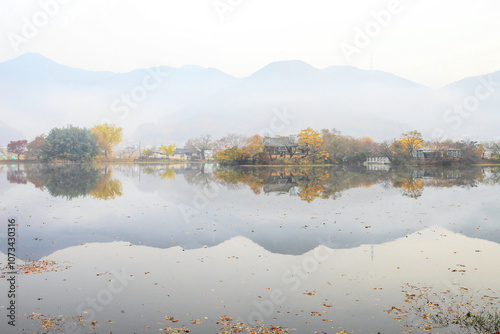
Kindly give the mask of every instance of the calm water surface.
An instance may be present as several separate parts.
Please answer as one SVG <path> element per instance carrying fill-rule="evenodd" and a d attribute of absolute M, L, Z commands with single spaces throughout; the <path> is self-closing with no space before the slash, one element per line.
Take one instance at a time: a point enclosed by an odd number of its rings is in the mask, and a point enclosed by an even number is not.
<path fill-rule="evenodd" d="M 356 333 L 399 333 L 408 328 L 418 329 L 423 319 L 416 306 L 424 285 L 430 292 L 445 291 L 440 303 L 454 305 L 458 299 L 490 297 L 488 307 L 496 308 L 500 287 L 500 168 L 433 168 L 389 170 L 383 167 L 349 169 L 335 168 L 271 168 L 223 169 L 211 164 L 161 165 L 85 165 L 63 166 L 22 164 L 0 166 L 0 208 L 4 222 L 0 231 L 2 269 L 7 265 L 7 217 L 17 218 L 16 255 L 18 259 L 16 329 L 7 325 L 7 280 L 1 279 L 0 333 L 166 333 L 168 328 L 188 328 L 191 333 L 218 333 L 220 316 L 253 324 L 258 320 L 265 324 L 294 328 L 296 333 L 335 333 L 343 329 Z M 461 332 L 456 327 L 450 327 L 442 330 Z"/>

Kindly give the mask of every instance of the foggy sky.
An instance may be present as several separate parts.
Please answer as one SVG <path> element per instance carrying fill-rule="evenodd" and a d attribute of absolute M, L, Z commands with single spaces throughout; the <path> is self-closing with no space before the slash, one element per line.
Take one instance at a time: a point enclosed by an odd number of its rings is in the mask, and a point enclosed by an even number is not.
<path fill-rule="evenodd" d="M 191 64 L 217 68 L 233 76 L 244 77 L 274 61 L 293 59 L 303 60 L 318 68 L 336 65 L 352 65 L 360 68 L 387 71 L 431 87 L 438 87 L 466 77 L 499 71 L 500 47 L 498 36 L 500 21 L 497 16 L 500 11 L 500 2 L 492 0 L 467 1 L 463 0 L 383 0 L 359 0 L 353 1 L 321 0 L 302 1 L 294 0 L 82 0 L 3 0 L 0 4 L 0 61 L 8 60 L 28 51 L 38 52 L 64 65 L 92 70 L 108 70 L 120 72 L 157 65 L 181 66 Z"/>

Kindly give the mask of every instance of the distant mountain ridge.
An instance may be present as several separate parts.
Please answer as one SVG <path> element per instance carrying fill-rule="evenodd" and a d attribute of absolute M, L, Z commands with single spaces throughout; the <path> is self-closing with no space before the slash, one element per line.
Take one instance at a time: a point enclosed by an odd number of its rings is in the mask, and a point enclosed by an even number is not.
<path fill-rule="evenodd" d="M 187 65 L 180 68 L 165 66 L 122 73 L 88 71 L 61 65 L 37 53 L 27 53 L 16 58 L 0 63 L 0 109 L 2 129 L 9 129 L 9 136 L 0 136 L 0 146 L 6 145 L 12 135 L 22 133 L 25 138 L 30 139 L 55 127 L 70 124 L 87 127 L 106 120 L 124 127 L 126 140 L 132 142 L 141 141 L 152 144 L 172 142 L 183 143 L 189 138 L 208 132 L 215 138 L 231 133 L 282 135 L 297 133 L 308 125 L 319 130 L 323 128 L 334 128 L 352 136 L 369 136 L 376 140 L 393 139 L 404 131 L 419 129 L 429 140 L 438 132 L 449 138 L 471 137 L 480 140 L 499 136 L 494 125 L 500 116 L 500 89 L 495 88 L 488 98 L 483 100 L 468 114 L 455 110 L 453 105 L 467 103 L 481 84 L 481 78 L 500 83 L 500 72 L 478 78 L 467 78 L 436 90 L 386 72 L 363 70 L 347 66 L 333 66 L 323 69 L 318 69 L 300 60 L 273 62 L 245 78 L 236 78 L 219 70 L 195 65 Z M 286 120 L 278 115 L 290 115 Z"/>

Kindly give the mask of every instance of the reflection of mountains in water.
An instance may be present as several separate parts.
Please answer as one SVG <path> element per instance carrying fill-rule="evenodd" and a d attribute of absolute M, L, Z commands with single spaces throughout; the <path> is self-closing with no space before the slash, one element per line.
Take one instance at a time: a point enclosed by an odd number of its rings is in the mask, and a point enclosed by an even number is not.
<path fill-rule="evenodd" d="M 297 333 L 309 333 L 311 327 L 330 333 L 331 325 L 322 319 L 338 319 L 343 327 L 365 333 L 372 332 L 375 327 L 383 333 L 400 332 L 390 325 L 394 320 L 384 315 L 374 322 L 366 322 L 376 311 L 381 313 L 395 303 L 403 303 L 402 284 L 419 282 L 435 288 L 452 289 L 449 282 L 458 283 L 474 291 L 489 287 L 488 295 L 494 295 L 500 288 L 500 267 L 492 265 L 492 259 L 500 250 L 500 245 L 469 238 L 440 227 L 432 227 L 396 239 L 392 242 L 374 246 L 364 245 L 358 248 L 338 250 L 326 243 L 307 253 L 290 256 L 268 252 L 248 238 L 234 237 L 214 247 L 182 251 L 178 246 L 167 249 L 137 245 L 130 246 L 127 242 L 95 242 L 64 248 L 48 254 L 46 260 L 56 260 L 58 265 L 67 264 L 72 267 L 64 272 L 57 267 L 49 273 L 22 275 L 25 308 L 40 307 L 40 299 L 52 303 L 54 310 L 77 310 L 80 302 L 87 296 L 101 296 L 104 284 L 117 279 L 109 274 L 122 272 L 130 276 L 125 293 L 114 296 L 107 307 L 104 320 L 99 318 L 101 332 L 144 333 L 144 323 L 155 323 L 159 318 L 149 318 L 164 308 L 165 303 L 176 306 L 174 315 L 181 317 L 179 323 L 187 323 L 191 319 L 217 319 L 223 311 L 232 316 L 247 315 L 260 303 L 269 299 L 268 290 L 285 291 L 286 297 L 285 312 L 276 312 L 277 324 L 297 328 Z M 327 300 L 336 306 L 326 309 L 328 314 L 308 318 L 308 325 L 289 323 L 287 319 L 301 319 L 305 316 L 286 318 L 287 313 L 298 314 L 304 310 L 309 313 Z M 214 322 L 213 330 L 198 326 L 187 326 L 195 332 L 218 332 Z M 140 310 L 141 321 L 137 321 L 129 310 Z M 306 291 L 312 290 L 317 296 L 304 296 Z M 19 319 L 23 328 L 33 329 Z M 299 280 L 298 289 L 292 276 Z M 118 313 L 123 309 L 127 310 L 126 314 Z M 63 288 L 65 293 L 55 293 Z"/>
<path fill-rule="evenodd" d="M 421 227 L 416 221 L 406 224 L 396 224 L 377 218 L 377 224 L 368 229 L 353 223 L 354 219 L 323 225 L 319 221 L 302 220 L 302 216 L 290 217 L 281 230 L 278 219 L 253 230 L 237 230 L 229 224 L 235 222 L 233 217 L 230 222 L 219 221 L 216 234 L 209 228 L 188 235 L 182 222 L 172 223 L 168 230 L 158 229 L 158 218 L 142 221 L 140 225 L 127 225 L 122 215 L 109 212 L 106 221 L 123 225 L 118 229 L 104 225 L 78 230 L 78 235 L 69 232 L 59 239 L 60 231 L 26 230 L 22 236 L 28 240 L 39 237 L 44 242 L 26 243 L 24 248 L 31 258 L 39 258 L 59 249 L 87 242 L 107 242 L 112 238 L 159 248 L 169 248 L 176 245 L 186 249 L 192 249 L 218 245 L 233 237 L 240 236 L 247 237 L 272 253 L 299 255 L 314 249 L 325 235 L 330 236 L 330 247 L 341 249 L 353 248 L 365 244 L 382 244 L 401 237 Z M 491 168 L 445 169 L 407 169 L 375 172 L 358 169 L 349 170 L 336 168 L 275 168 L 211 169 L 215 167 L 197 164 L 183 167 L 167 166 L 112 166 L 124 177 L 137 178 L 141 176 L 160 187 L 162 183 L 154 182 L 163 175 L 172 176 L 181 175 L 191 187 L 201 188 L 214 183 L 245 192 L 238 184 L 247 184 L 255 194 L 287 193 L 292 196 L 297 196 L 304 201 L 310 202 L 316 198 L 336 198 L 345 190 L 355 187 L 368 187 L 375 184 L 399 188 L 406 197 L 421 196 L 424 187 L 474 187 L 478 185 L 499 184 L 499 171 Z M 80 165 L 40 166 L 27 164 L 11 176 L 7 175 L 7 179 L 31 182 L 41 189 L 47 189 L 50 194 L 68 199 L 84 196 L 107 199 L 121 195 L 121 181 L 113 179 L 111 168 Z M 478 225 L 467 217 L 462 217 L 458 225 L 449 228 L 468 237 L 478 238 L 500 243 L 500 236 L 494 218 L 477 230 Z M 305 229 L 300 228 L 304 223 L 315 225 Z M 164 240 L 176 240 L 175 245 Z M 250 213 L 254 210 L 245 203 Z M 356 202 L 346 201 L 347 206 Z M 151 211 L 158 216 L 160 211 Z M 410 215 L 402 218 L 416 218 Z M 155 192 L 157 188 L 145 192 Z M 465 211 L 468 217 L 472 212 Z"/>

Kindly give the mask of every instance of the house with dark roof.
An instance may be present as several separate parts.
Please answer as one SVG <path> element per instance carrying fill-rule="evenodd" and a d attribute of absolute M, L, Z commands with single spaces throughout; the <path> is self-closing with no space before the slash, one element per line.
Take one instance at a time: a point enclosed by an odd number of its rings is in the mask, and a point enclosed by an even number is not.
<path fill-rule="evenodd" d="M 429 147 L 424 147 L 422 148 L 416 149 L 413 154 L 414 157 L 418 159 L 423 160 L 435 158 L 460 158 L 461 154 L 461 150 L 460 149 L 452 148 L 448 148 L 443 151 L 439 151 Z"/>
<path fill-rule="evenodd" d="M 174 154 L 173 157 L 174 159 L 185 160 L 192 160 L 199 159 L 200 155 L 196 152 L 191 151 L 193 150 L 180 148 L 175 148 Z"/>
<path fill-rule="evenodd" d="M 264 151 L 270 155 L 270 157 L 277 156 L 285 157 L 288 155 L 291 157 L 296 154 L 304 154 L 303 148 L 298 145 L 294 140 L 288 137 L 265 137 L 263 140 Z"/>

